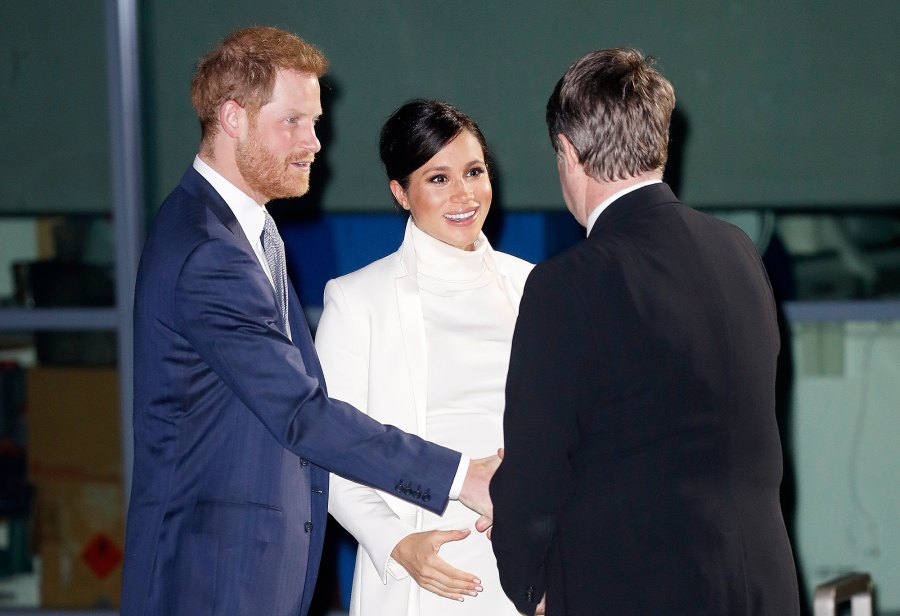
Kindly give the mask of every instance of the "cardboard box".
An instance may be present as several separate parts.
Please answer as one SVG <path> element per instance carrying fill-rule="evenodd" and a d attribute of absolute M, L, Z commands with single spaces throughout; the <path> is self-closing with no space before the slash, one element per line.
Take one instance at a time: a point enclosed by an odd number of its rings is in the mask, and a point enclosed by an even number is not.
<path fill-rule="evenodd" d="M 41 562 L 40 596 L 42 608 L 114 608 L 119 606 L 123 550 L 124 522 L 122 515 L 122 486 L 108 483 L 83 481 L 44 482 L 38 486 L 36 533 L 39 538 Z"/>
<path fill-rule="evenodd" d="M 29 474 L 36 490 L 35 527 L 36 548 L 41 557 L 41 606 L 47 608 L 113 608 L 119 604 L 124 533 L 120 423 L 117 371 L 110 369 L 79 368 L 36 368 L 28 371 L 26 380 Z"/>

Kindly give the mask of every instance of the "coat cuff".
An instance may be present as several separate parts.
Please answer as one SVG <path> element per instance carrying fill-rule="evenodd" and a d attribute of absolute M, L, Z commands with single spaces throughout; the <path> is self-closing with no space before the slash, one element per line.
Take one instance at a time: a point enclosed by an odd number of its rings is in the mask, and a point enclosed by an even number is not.
<path fill-rule="evenodd" d="M 415 531 L 413 527 L 396 518 L 392 520 L 384 520 L 376 536 L 370 537 L 362 546 L 376 570 L 383 583 L 387 585 L 389 572 L 394 579 L 402 579 L 409 575 L 403 567 L 390 556 L 398 542 Z"/>

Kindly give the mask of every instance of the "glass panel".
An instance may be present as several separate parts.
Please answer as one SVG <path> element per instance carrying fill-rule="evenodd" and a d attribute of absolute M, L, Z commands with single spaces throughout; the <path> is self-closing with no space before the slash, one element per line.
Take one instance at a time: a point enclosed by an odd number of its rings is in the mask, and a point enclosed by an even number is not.
<path fill-rule="evenodd" d="M 115 302 L 113 235 L 109 217 L 105 215 L 68 215 L 47 217 L 0 217 L 0 307 L 32 308 L 112 307 Z"/>
<path fill-rule="evenodd" d="M 738 225 L 748 233 L 762 254 L 776 291 L 784 301 L 798 300 L 807 301 L 894 299 L 900 297 L 900 209 L 848 211 L 824 208 L 802 213 L 774 210 L 714 210 L 709 213 Z"/>
<path fill-rule="evenodd" d="M 18 608 L 113 608 L 118 605 L 124 532 L 115 299 L 106 47 L 106 3 L 102 0 L 67 2 L 34 0 L 0 3 L 0 22 L 5 26 L 0 46 L 5 62 L 0 65 L 0 77 L 6 86 L 0 129 L 6 143 L 0 154 L 0 613 L 17 613 Z"/>
<path fill-rule="evenodd" d="M 4 110 L 0 117 L 0 129 L 5 144 L 0 152 L 0 214 L 109 212 L 110 206 L 109 138 L 105 46 L 105 17 L 103 0 L 81 0 L 77 2 L 60 2 L 53 0 L 29 0 L 0 2 L 0 21 L 4 26 L 0 44 L 0 82 L 4 87 Z"/>
<path fill-rule="evenodd" d="M 792 260 L 796 282 L 795 297 L 800 300 L 861 299 L 892 298 L 900 297 L 900 211 L 887 211 L 857 214 L 840 213 L 792 214 L 778 216 L 776 230 Z"/>

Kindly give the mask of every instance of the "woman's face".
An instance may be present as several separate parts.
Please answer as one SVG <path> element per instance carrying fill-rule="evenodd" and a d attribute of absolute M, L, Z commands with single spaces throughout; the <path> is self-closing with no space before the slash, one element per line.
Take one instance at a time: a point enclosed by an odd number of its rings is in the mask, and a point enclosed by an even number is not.
<path fill-rule="evenodd" d="M 408 189 L 404 190 L 397 181 L 391 181 L 390 187 L 399 204 L 405 209 L 410 211 L 413 221 L 419 229 L 448 244 L 464 250 L 472 250 L 482 228 L 492 202 L 492 189 L 484 159 L 484 153 L 478 141 L 468 130 L 464 130 L 426 163 L 410 175 Z"/>

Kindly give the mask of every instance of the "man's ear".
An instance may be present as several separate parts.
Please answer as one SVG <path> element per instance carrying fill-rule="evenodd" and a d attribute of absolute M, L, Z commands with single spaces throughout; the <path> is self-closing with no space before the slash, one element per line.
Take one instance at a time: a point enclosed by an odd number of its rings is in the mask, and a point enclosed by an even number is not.
<path fill-rule="evenodd" d="M 565 135 L 561 134 L 557 135 L 560 145 L 560 153 L 566 165 L 568 171 L 573 171 L 581 165 L 577 151 Z"/>
<path fill-rule="evenodd" d="M 218 119 L 221 130 L 231 137 L 236 138 L 240 137 L 241 127 L 247 116 L 246 111 L 235 100 L 228 100 L 219 106 Z"/>
<path fill-rule="evenodd" d="M 389 187 L 397 202 L 404 210 L 410 210 L 406 191 L 402 187 L 399 182 L 391 179 Z"/>

